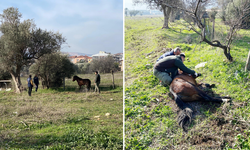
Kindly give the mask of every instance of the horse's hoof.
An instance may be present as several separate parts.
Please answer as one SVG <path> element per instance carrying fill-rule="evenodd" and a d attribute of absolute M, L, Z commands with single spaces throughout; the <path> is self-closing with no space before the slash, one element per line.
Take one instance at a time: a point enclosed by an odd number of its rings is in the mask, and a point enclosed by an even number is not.
<path fill-rule="evenodd" d="M 215 84 L 213 84 L 209 87 L 214 88 L 215 86 Z"/>
<path fill-rule="evenodd" d="M 232 99 L 224 98 L 221 100 L 224 102 L 230 102 L 231 100 Z"/>

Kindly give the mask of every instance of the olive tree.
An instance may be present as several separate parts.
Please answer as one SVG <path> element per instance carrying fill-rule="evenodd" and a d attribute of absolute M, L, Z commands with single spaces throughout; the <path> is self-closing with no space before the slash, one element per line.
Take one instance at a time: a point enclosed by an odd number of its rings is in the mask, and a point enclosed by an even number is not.
<path fill-rule="evenodd" d="M 74 66 L 75 69 L 77 73 L 80 73 L 85 74 L 89 73 L 89 69 L 90 63 L 85 63 L 87 62 L 83 63 L 76 63 Z"/>
<path fill-rule="evenodd" d="M 20 78 L 20 73 L 22 66 L 30 66 L 34 59 L 38 59 L 44 55 L 50 53 L 55 52 L 60 50 L 61 46 L 65 41 L 61 34 L 48 31 L 37 28 L 33 21 L 28 19 L 28 20 L 21 21 L 22 14 L 18 10 L 18 8 L 11 7 L 3 10 L 3 14 L 0 15 L 1 22 L 0 31 L 2 32 L 2 36 L 0 38 L 0 67 L 11 74 L 13 80 L 15 85 L 16 92 L 20 94 L 22 85 Z"/>
<path fill-rule="evenodd" d="M 180 5 L 178 6 L 182 5 L 182 4 L 181 0 L 133 0 L 133 3 L 136 4 L 147 4 L 150 9 L 157 9 L 163 12 L 164 18 L 164 23 L 162 28 L 164 28 L 168 29 L 169 27 L 168 25 L 170 16 L 173 9 L 176 9 L 172 7 L 169 7 L 169 5 Z"/>
<path fill-rule="evenodd" d="M 209 39 L 209 38 L 206 33 L 206 28 L 205 23 L 203 23 L 199 9 L 203 4 L 209 2 L 208 0 L 197 0 L 195 4 L 195 9 L 191 10 L 184 7 L 179 7 L 165 3 L 168 7 L 172 7 L 183 11 L 186 15 L 191 17 L 197 22 L 196 26 L 190 23 L 189 24 L 189 28 L 199 35 L 201 40 L 200 42 L 204 42 L 214 47 L 218 47 L 222 49 L 226 57 L 230 62 L 233 61 L 233 57 L 231 55 L 230 51 L 230 47 L 237 33 L 245 24 L 244 24 L 250 17 L 250 0 L 237 0 L 233 1 L 230 3 L 228 3 L 227 10 L 229 12 L 231 12 L 232 16 L 224 19 L 227 23 L 227 29 L 222 31 L 226 33 L 226 36 L 223 37 L 224 33 L 220 35 L 222 35 L 221 40 L 217 39 L 213 39 L 213 40 Z"/>
<path fill-rule="evenodd" d="M 46 54 L 44 55 L 40 58 L 32 65 L 30 67 L 30 73 L 35 74 L 37 74 L 44 82 L 44 83 L 47 87 L 48 88 L 52 86 L 53 85 L 58 86 L 58 87 L 62 85 L 63 78 L 66 77 L 71 78 L 73 74 L 74 76 L 75 71 L 74 64 L 69 60 L 68 56 L 62 54 L 58 52 L 56 53 Z"/>
<path fill-rule="evenodd" d="M 100 58 L 92 60 L 89 67 L 90 67 L 90 71 L 95 72 L 93 71 L 98 71 L 104 73 L 109 73 L 112 71 L 110 70 L 116 71 L 118 70 L 117 66 L 112 56 L 106 56 L 108 57 Z"/>
<path fill-rule="evenodd" d="M 0 70 L 0 80 L 7 80 L 11 79 L 11 75 L 7 72 L 1 69 Z"/>

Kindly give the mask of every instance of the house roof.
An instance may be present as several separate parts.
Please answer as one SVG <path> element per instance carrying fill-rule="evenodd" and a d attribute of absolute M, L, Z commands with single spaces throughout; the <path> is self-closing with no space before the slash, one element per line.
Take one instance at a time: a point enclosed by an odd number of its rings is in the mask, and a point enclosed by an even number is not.
<path fill-rule="evenodd" d="M 93 58 L 86 55 L 85 56 L 81 55 L 82 56 L 70 56 L 69 58 L 73 59 L 74 58 L 82 58 L 87 59 L 91 59 Z"/>

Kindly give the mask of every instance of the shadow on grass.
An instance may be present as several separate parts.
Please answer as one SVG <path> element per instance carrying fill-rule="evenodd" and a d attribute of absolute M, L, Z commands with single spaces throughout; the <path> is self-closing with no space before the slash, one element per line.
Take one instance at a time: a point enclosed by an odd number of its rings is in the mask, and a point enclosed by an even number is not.
<path fill-rule="evenodd" d="M 83 86 L 82 87 L 80 90 L 79 87 L 71 86 L 66 86 L 65 89 L 63 87 L 55 88 L 51 88 L 47 90 L 55 90 L 57 92 L 94 92 L 95 88 L 96 87 L 92 86 L 91 87 L 90 91 L 87 91 L 87 88 Z M 112 93 L 117 93 L 120 91 L 113 91 L 115 90 L 122 88 L 122 86 L 115 86 L 115 87 L 114 89 L 112 85 L 101 85 L 99 87 L 101 92 L 102 91 L 112 91 L 114 92 Z"/>

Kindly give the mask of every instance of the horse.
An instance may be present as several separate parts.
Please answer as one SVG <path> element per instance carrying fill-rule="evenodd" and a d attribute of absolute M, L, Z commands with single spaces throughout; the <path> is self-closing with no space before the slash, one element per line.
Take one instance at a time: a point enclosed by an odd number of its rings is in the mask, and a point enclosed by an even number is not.
<path fill-rule="evenodd" d="M 199 88 L 200 85 L 202 85 L 202 84 L 198 84 L 195 79 L 198 78 L 184 73 L 179 75 L 178 75 L 174 78 L 169 87 L 170 88 L 170 92 L 172 95 L 177 105 L 181 110 L 178 115 L 178 117 L 177 121 L 179 125 L 185 131 L 187 131 L 187 126 L 191 123 L 193 110 L 191 106 L 184 102 L 200 101 L 198 100 L 210 102 L 215 102 L 219 103 L 226 102 L 230 101 L 231 97 L 211 97 Z M 212 87 L 208 84 L 204 84 L 208 87 Z"/>
<path fill-rule="evenodd" d="M 91 81 L 88 79 L 83 79 L 77 76 L 74 76 L 73 78 L 73 82 L 76 80 L 77 81 L 79 86 L 79 90 L 80 90 L 82 85 L 86 85 L 89 92 L 91 85 Z"/>

